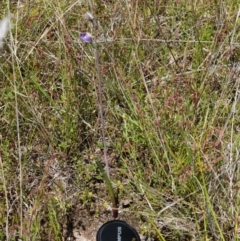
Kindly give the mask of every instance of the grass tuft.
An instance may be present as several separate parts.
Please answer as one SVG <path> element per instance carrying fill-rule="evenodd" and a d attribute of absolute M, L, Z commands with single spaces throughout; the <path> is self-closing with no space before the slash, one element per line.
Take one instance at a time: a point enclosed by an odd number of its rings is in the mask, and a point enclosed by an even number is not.
<path fill-rule="evenodd" d="M 104 186 L 104 178 L 97 165 L 104 158 L 108 161 L 113 191 L 118 190 L 119 217 L 136 227 L 144 239 L 165 240 L 239 240 L 239 149 L 240 141 L 239 90 L 240 86 L 239 43 L 239 5 L 237 0 L 216 2 L 212 1 L 125 1 L 48 1 L 44 0 L 20 1 L 3 0 L 0 9 L 0 20 L 11 12 L 11 28 L 0 51 L 0 195 L 2 199 L 0 206 L 0 240 L 68 240 L 76 236 L 79 230 L 84 234 L 110 219 L 111 199 Z M 79 37 L 80 32 L 91 32 L 98 46 L 99 68 L 97 72 L 95 65 L 94 46 L 82 42 Z M 101 74 L 102 80 L 102 108 L 105 124 L 105 143 L 102 137 L 101 118 L 99 112 L 98 78 Z M 82 16 L 89 11 L 97 18 L 98 24 L 95 34 L 92 24 Z M 87 240 L 94 240 L 89 234 Z"/>

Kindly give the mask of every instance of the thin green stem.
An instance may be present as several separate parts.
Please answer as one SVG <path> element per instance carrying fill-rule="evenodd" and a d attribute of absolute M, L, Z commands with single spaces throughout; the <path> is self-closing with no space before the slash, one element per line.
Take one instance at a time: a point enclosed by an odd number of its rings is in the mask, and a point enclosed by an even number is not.
<path fill-rule="evenodd" d="M 105 131 L 105 123 L 103 111 L 102 88 L 102 78 L 100 70 L 99 58 L 99 54 L 97 46 L 96 36 L 97 28 L 97 19 L 94 18 L 93 21 L 94 36 L 95 38 L 93 46 L 94 46 L 95 63 L 97 71 L 98 83 L 98 91 L 99 107 L 101 123 L 102 137 L 103 147 L 104 155 L 104 159 L 106 166 L 106 172 L 109 179 L 110 177 L 109 166 L 107 156 L 107 149 Z"/>

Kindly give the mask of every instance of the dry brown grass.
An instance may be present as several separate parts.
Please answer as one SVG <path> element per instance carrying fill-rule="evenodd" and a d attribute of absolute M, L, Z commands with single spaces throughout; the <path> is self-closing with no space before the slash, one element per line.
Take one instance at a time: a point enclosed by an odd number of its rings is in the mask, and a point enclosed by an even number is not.
<path fill-rule="evenodd" d="M 13 15 L 11 20 L 12 28 L 0 53 L 0 162 L 1 166 L 0 177 L 0 240 L 72 240 L 84 237 L 92 241 L 99 226 L 111 218 L 111 198 L 104 185 L 102 176 L 95 163 L 103 159 L 103 147 L 99 107 L 97 75 L 93 45 L 82 43 L 78 36 L 81 31 L 93 32 L 91 23 L 82 17 L 89 10 L 100 20 L 95 38 L 99 47 L 103 94 L 103 111 L 106 129 L 107 158 L 113 187 L 118 190 L 119 206 L 119 218 L 124 219 L 137 229 L 145 240 L 239 240 L 239 147 L 240 143 L 239 120 L 239 49 L 239 1 L 163 1 L 157 0 L 77 1 L 47 1 L 43 0 L 19 1 L 3 0 L 0 10 L 2 18 L 10 11 Z"/>

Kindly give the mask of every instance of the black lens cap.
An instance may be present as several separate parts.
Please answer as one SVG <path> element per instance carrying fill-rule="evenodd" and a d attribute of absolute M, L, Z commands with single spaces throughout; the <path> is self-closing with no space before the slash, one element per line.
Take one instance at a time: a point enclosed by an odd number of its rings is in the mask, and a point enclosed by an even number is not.
<path fill-rule="evenodd" d="M 140 238 L 138 234 L 134 228 L 133 228 L 125 222 L 120 220 L 113 220 L 115 221 L 110 221 L 106 223 L 101 226 L 97 233 L 97 241 L 140 241 Z"/>

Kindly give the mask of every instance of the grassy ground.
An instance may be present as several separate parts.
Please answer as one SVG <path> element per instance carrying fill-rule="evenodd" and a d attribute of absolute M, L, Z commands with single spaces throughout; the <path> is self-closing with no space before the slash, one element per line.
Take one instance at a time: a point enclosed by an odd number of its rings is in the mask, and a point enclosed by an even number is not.
<path fill-rule="evenodd" d="M 107 208 L 111 203 L 95 161 L 102 160 L 103 150 L 99 112 L 98 88 L 93 46 L 82 42 L 79 38 L 80 31 L 93 32 L 91 23 L 82 17 L 90 10 L 99 21 L 96 39 L 98 43 L 100 58 L 100 68 L 103 81 L 103 104 L 111 179 L 114 189 L 119 191 L 119 213 L 124 212 L 129 215 L 128 222 L 134 221 L 139 232 L 150 240 L 240 240 L 239 215 L 240 198 L 239 194 L 240 100 L 240 61 L 240 11 L 238 0 L 207 1 L 173 0 L 117 0 L 113 1 L 61 0 L 27 0 L 19 1 L 1 0 L 1 20 L 9 11 L 13 14 L 11 31 L 8 35 L 4 48 L 0 50 L 0 144 L 0 199 L 0 240 L 68 240 L 75 226 L 69 220 L 79 209 L 87 211 L 85 219 L 98 220 L 99 216 L 107 219 Z"/>

